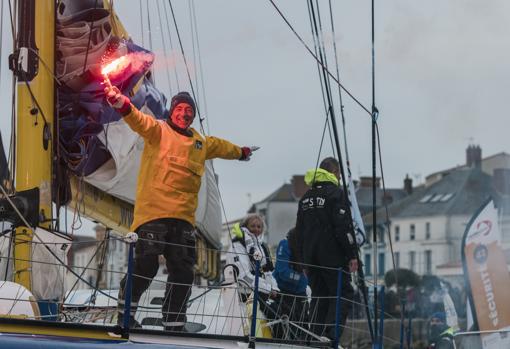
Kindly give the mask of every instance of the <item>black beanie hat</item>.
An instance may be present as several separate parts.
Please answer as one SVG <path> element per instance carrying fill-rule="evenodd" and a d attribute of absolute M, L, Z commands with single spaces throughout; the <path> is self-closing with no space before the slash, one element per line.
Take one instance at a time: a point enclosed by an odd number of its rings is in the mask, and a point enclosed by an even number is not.
<path fill-rule="evenodd" d="M 178 104 L 182 103 L 186 103 L 190 105 L 192 107 L 193 111 L 193 116 L 195 116 L 196 112 L 196 108 L 195 103 L 193 99 L 188 92 L 180 92 L 178 93 L 172 97 L 170 107 L 169 113 L 169 117 L 170 117 L 174 109 Z"/>

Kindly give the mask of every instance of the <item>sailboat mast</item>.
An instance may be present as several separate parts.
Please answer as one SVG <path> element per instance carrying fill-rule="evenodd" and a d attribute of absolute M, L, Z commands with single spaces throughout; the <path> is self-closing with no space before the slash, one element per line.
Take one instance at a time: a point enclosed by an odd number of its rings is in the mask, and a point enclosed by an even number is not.
<path fill-rule="evenodd" d="M 17 118 L 16 141 L 16 170 L 15 185 L 17 191 L 39 188 L 40 201 L 38 209 L 41 225 L 50 227 L 52 217 L 51 180 L 54 114 L 54 82 L 53 78 L 54 62 L 55 20 L 55 1 L 18 0 L 18 28 L 16 50 L 11 57 L 11 67 L 17 77 Z M 14 281 L 31 290 L 31 244 L 33 236 L 32 227 L 21 226 L 16 228 L 15 233 L 14 254 L 16 258 L 14 262 Z"/>

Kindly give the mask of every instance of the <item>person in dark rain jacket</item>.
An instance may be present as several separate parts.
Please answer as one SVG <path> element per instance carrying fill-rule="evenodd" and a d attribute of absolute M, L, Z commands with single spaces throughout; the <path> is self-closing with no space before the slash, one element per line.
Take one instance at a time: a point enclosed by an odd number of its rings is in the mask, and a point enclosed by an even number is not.
<path fill-rule="evenodd" d="M 342 272 L 342 299 L 352 299 L 353 295 L 350 273 L 358 270 L 357 247 L 352 226 L 352 219 L 349 214 L 348 203 L 346 196 L 339 186 L 340 174 L 340 167 L 338 161 L 333 158 L 326 158 L 321 163 L 319 168 L 308 171 L 305 176 L 305 183 L 311 187 L 300 200 L 298 208 L 296 228 L 297 234 L 297 261 L 306 263 L 305 267 L 312 293 L 311 315 L 312 329 L 317 335 L 326 337 L 331 339 L 335 338 L 335 326 L 337 283 L 340 268 Z M 342 330 L 347 318 L 350 306 L 344 302 L 341 315 L 340 330 Z"/>

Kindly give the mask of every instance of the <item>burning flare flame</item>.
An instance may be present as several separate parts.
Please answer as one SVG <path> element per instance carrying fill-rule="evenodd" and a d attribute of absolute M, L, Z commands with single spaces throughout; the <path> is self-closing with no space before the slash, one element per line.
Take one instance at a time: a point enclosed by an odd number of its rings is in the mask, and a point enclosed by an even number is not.
<path fill-rule="evenodd" d="M 112 61 L 108 64 L 102 68 L 101 72 L 104 77 L 107 78 L 109 77 L 107 76 L 113 72 L 119 72 L 129 64 L 129 60 L 126 56 L 122 56 Z"/>
<path fill-rule="evenodd" d="M 104 78 L 104 82 L 107 86 L 112 87 L 110 80 L 110 78 L 114 78 L 122 74 L 126 74 L 128 75 L 143 71 L 146 68 L 151 65 L 154 59 L 153 55 L 148 53 L 142 52 L 137 52 L 133 53 L 129 53 L 125 55 L 119 57 L 111 61 L 107 61 L 105 58 L 103 62 L 106 64 L 102 67 L 101 72 Z"/>

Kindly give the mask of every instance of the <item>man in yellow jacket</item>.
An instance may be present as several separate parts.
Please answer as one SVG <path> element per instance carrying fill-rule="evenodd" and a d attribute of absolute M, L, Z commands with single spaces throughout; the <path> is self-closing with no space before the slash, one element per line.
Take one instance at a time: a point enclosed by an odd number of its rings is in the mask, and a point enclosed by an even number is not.
<path fill-rule="evenodd" d="M 251 154 L 251 148 L 238 146 L 219 138 L 208 136 L 203 136 L 190 127 L 195 116 L 195 102 L 187 92 L 180 92 L 171 99 L 169 117 L 166 121 L 158 120 L 137 110 L 123 94 L 115 87 L 106 84 L 105 92 L 108 103 L 122 115 L 125 122 L 145 140 L 138 179 L 133 223 L 130 230 L 136 231 L 139 237 L 136 246 L 133 270 L 133 281 L 130 326 L 139 326 L 134 317 L 140 297 L 149 286 L 159 267 L 158 258 L 161 253 L 165 256 L 168 273 L 168 280 L 162 310 L 165 330 L 176 331 L 183 331 L 186 320 L 186 305 L 189 298 L 194 277 L 195 251 L 195 213 L 198 203 L 198 194 L 205 169 L 205 160 L 216 158 L 248 160 Z M 123 320 L 125 277 L 121 282 L 119 294 L 118 323 L 122 324 Z"/>

